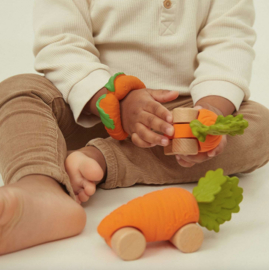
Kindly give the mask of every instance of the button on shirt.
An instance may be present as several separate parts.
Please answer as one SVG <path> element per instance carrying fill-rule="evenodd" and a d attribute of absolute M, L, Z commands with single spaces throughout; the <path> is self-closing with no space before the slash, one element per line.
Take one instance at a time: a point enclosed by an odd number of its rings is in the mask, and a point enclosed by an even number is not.
<path fill-rule="evenodd" d="M 164 7 L 168 9 L 170 8 L 172 4 L 170 0 L 165 0 L 163 3 Z"/>

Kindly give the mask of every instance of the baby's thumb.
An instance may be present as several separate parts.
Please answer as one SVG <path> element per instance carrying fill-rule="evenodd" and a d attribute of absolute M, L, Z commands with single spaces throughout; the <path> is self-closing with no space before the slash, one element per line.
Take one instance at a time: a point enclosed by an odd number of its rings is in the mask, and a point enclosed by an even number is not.
<path fill-rule="evenodd" d="M 165 103 L 176 99 L 179 95 L 179 93 L 178 91 L 162 90 L 156 90 L 148 89 L 152 97 L 157 101 L 161 103 Z"/>

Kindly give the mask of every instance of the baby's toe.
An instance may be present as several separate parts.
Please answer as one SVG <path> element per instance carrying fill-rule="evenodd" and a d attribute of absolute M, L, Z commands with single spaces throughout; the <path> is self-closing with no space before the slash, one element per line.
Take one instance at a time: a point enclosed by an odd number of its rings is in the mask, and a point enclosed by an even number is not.
<path fill-rule="evenodd" d="M 82 161 L 79 165 L 79 170 L 82 176 L 86 179 L 93 181 L 99 181 L 103 179 L 104 173 L 101 167 L 96 160 L 95 160 L 84 155 L 84 157 Z"/>
<path fill-rule="evenodd" d="M 83 153 L 79 151 L 74 151 L 66 158 L 65 163 L 65 167 L 66 171 L 69 176 L 72 188 L 73 188 L 74 192 L 78 195 L 78 199 L 80 202 L 84 202 L 88 200 L 90 195 L 91 196 L 96 192 L 96 184 L 102 180 L 104 173 L 97 161 Z M 80 195 L 82 190 L 85 192 Z"/>
<path fill-rule="evenodd" d="M 86 195 L 91 196 L 95 193 L 96 189 L 96 184 L 86 180 L 84 180 L 83 183 L 83 187 Z"/>
<path fill-rule="evenodd" d="M 85 190 L 83 190 L 79 192 L 78 197 L 81 202 L 85 202 L 89 200 L 89 196 L 85 193 Z"/>

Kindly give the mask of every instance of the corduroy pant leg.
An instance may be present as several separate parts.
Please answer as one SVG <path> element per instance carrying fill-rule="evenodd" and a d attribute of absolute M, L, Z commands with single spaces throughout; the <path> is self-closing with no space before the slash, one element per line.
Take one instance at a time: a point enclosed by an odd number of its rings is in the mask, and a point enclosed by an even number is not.
<path fill-rule="evenodd" d="M 43 76 L 32 74 L 24 74 L 14 76 L 5 80 L 0 83 L 0 171 L 5 185 L 17 182 L 24 176 L 32 174 L 42 174 L 50 177 L 62 184 L 73 199 L 76 197 L 71 186 L 69 177 L 65 169 L 64 163 L 67 155 L 67 150 L 73 150 L 81 148 L 92 138 L 101 137 L 106 137 L 107 135 L 102 123 L 92 128 L 85 128 L 75 123 L 73 115 L 69 105 L 65 102 L 61 93 L 52 83 Z"/>

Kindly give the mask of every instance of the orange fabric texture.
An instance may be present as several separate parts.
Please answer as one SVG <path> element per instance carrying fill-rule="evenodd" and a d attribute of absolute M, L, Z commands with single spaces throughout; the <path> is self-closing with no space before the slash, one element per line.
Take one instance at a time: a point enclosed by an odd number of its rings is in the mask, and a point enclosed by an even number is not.
<path fill-rule="evenodd" d="M 198 140 L 199 144 L 199 152 L 207 152 L 217 147 L 219 144 L 222 138 L 222 136 L 220 135 L 207 135 L 205 143 Z"/>
<path fill-rule="evenodd" d="M 115 96 L 116 96 L 118 100 L 122 100 L 130 91 L 135 90 L 146 88 L 146 87 L 143 82 L 136 77 L 135 76 L 127 75 L 122 74 L 117 76 L 114 81 L 115 92 Z"/>
<path fill-rule="evenodd" d="M 207 152 L 213 149 L 218 146 L 222 138 L 222 136 L 220 135 L 207 135 L 206 138 L 205 142 L 202 142 L 198 141 L 199 143 L 199 148 L 200 146 L 199 152 Z M 197 119 L 203 124 L 207 126 L 213 125 L 216 122 L 218 115 L 211 111 L 205 109 L 201 109 L 200 111 L 199 109 L 199 114 Z"/>
<path fill-rule="evenodd" d="M 174 139 L 179 138 L 196 138 L 193 134 L 191 128 L 189 124 L 173 124 L 175 132 L 174 133 L 174 137 L 173 137 Z"/>
<path fill-rule="evenodd" d="M 108 129 L 105 125 L 105 128 L 110 135 L 111 137 L 116 138 L 119 140 L 123 140 L 128 137 L 128 134 L 123 130 L 121 122 L 120 113 L 120 105 L 118 100 L 113 93 L 111 93 L 111 92 L 107 94 L 105 98 L 100 101 L 100 107 L 102 107 L 105 112 L 109 115 L 111 119 L 113 119 L 115 127 L 114 129 Z"/>
<path fill-rule="evenodd" d="M 207 126 L 209 126 L 215 124 L 215 123 L 217 119 L 218 115 L 211 111 L 206 109 L 200 109 L 199 112 L 198 117 L 197 119 L 203 124 Z"/>
<path fill-rule="evenodd" d="M 144 235 L 147 242 L 162 241 L 170 239 L 178 229 L 187 224 L 190 223 L 198 222 L 199 218 L 199 209 L 195 197 L 187 190 L 180 188 L 166 188 L 166 189 L 155 191 L 147 194 L 141 197 L 136 198 L 121 206 L 112 212 L 102 220 L 97 229 L 99 234 L 103 237 L 109 246 L 111 246 L 111 236 L 119 229 L 125 227 L 134 227 L 141 231 Z"/>
<path fill-rule="evenodd" d="M 108 91 L 105 98 L 100 101 L 100 106 L 109 116 L 114 122 L 115 129 L 112 129 L 105 127 L 110 136 L 117 140 L 122 140 L 127 139 L 128 135 L 123 129 L 121 121 L 120 105 L 119 100 L 122 100 L 130 91 L 145 88 L 145 86 L 143 82 L 137 78 L 138 77 L 123 74 L 119 74 L 114 80 L 114 84 L 115 92 Z"/>

